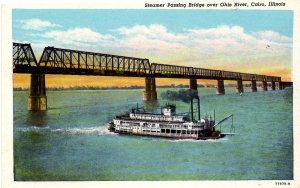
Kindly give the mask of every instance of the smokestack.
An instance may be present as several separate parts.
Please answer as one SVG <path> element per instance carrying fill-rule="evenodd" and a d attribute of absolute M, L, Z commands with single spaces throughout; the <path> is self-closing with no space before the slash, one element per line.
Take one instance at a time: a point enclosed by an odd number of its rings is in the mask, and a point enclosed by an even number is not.
<path fill-rule="evenodd" d="M 201 120 L 200 109 L 200 97 L 198 96 L 195 98 L 197 99 L 198 111 L 198 120 L 200 121 Z"/>
<path fill-rule="evenodd" d="M 191 120 L 193 121 L 194 120 L 193 117 L 193 97 L 191 97 L 191 103 L 190 101 L 191 107 Z"/>

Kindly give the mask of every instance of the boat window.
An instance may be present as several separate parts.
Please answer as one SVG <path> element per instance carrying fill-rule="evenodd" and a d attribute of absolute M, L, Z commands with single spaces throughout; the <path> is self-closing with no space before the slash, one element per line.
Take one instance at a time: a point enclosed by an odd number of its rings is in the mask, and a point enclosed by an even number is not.
<path fill-rule="evenodd" d="M 191 134 L 194 134 L 194 130 L 191 130 Z"/>
<path fill-rule="evenodd" d="M 176 133 L 176 130 L 173 130 L 172 128 L 171 133 Z"/>
<path fill-rule="evenodd" d="M 180 134 L 181 132 L 181 130 L 177 130 L 177 134 Z"/>
<path fill-rule="evenodd" d="M 166 129 L 166 133 L 170 133 L 170 129 Z"/>
<path fill-rule="evenodd" d="M 165 133 L 165 129 L 161 129 L 161 133 Z"/>
<path fill-rule="evenodd" d="M 182 134 L 186 134 L 186 130 L 182 130 Z"/>
<path fill-rule="evenodd" d="M 190 134 L 190 130 L 187 130 L 187 134 Z"/>

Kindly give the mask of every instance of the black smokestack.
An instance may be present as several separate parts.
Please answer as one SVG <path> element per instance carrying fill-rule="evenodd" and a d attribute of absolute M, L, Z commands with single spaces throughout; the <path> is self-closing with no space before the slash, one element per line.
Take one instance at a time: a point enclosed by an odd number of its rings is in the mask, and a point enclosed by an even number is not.
<path fill-rule="evenodd" d="M 164 99 L 171 100 L 175 101 L 176 100 L 184 101 L 182 102 L 188 103 L 194 98 L 198 98 L 198 92 L 196 90 L 188 89 L 181 89 L 178 91 L 173 91 L 167 90 L 166 92 L 162 92 L 161 94 L 161 98 Z"/>

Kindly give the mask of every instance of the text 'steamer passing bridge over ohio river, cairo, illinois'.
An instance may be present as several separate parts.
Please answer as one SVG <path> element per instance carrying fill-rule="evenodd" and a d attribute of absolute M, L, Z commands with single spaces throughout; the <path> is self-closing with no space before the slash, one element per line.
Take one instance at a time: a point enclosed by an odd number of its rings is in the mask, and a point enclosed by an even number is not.
<path fill-rule="evenodd" d="M 263 90 L 268 91 L 267 82 L 271 82 L 272 91 L 276 89 L 276 82 L 280 90 L 290 85 L 291 86 L 293 82 L 283 82 L 280 77 L 252 74 L 218 70 L 172 65 L 152 63 L 147 59 L 106 54 L 51 47 L 45 47 L 41 57 L 39 61 L 37 61 L 30 44 L 18 43 L 13 43 L 13 72 L 31 74 L 30 95 L 28 101 L 28 110 L 35 111 L 42 111 L 47 109 L 47 102 L 45 82 L 45 74 L 85 75 L 106 76 L 141 77 L 145 77 L 145 83 L 144 100 L 150 101 L 157 100 L 156 85 L 155 78 L 184 78 L 190 80 L 190 89 L 197 90 L 197 79 L 206 79 L 217 80 L 217 94 L 225 94 L 224 84 L 224 80 L 237 80 L 237 92 L 242 94 L 243 90 L 243 81 L 251 81 L 251 88 L 253 92 L 257 92 L 257 81 L 262 82 Z"/>

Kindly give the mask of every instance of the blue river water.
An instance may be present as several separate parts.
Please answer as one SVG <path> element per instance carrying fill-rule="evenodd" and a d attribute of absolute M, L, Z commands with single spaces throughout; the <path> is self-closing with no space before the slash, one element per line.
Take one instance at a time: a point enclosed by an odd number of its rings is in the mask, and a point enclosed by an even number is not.
<path fill-rule="evenodd" d="M 234 114 L 234 125 L 237 135 L 215 140 L 198 141 L 194 140 L 182 140 L 123 135 L 118 135 L 107 131 L 107 125 L 115 115 L 127 111 L 137 103 L 144 105 L 147 110 L 152 111 L 169 101 L 159 99 L 157 104 L 142 103 L 142 89 L 122 90 L 84 90 L 62 91 L 47 91 L 48 109 L 46 113 L 33 113 L 27 111 L 27 105 L 28 91 L 14 91 L 14 176 L 17 181 L 75 180 L 197 180 L 293 180 L 293 93 L 292 89 L 253 93 L 248 91 L 241 95 L 235 94 L 234 88 L 226 88 L 226 94 L 222 96 L 215 95 L 215 88 L 199 88 L 199 92 L 201 100 L 201 113 L 213 114 L 214 109 L 216 113 L 216 122 L 229 114 Z M 189 105 L 176 100 L 177 112 L 189 112 Z M 222 124 L 222 132 L 229 132 L 231 127 L 231 120 Z M 158 89 L 158 97 L 162 91 L 168 89 Z"/>

